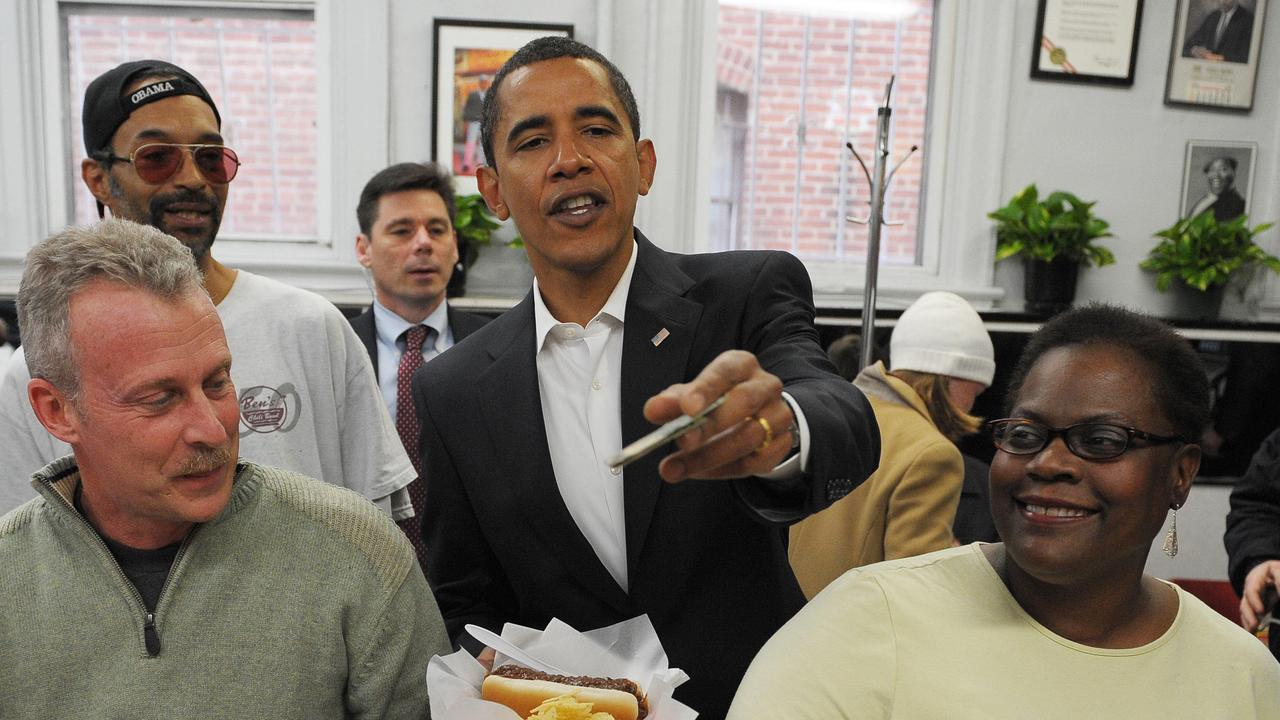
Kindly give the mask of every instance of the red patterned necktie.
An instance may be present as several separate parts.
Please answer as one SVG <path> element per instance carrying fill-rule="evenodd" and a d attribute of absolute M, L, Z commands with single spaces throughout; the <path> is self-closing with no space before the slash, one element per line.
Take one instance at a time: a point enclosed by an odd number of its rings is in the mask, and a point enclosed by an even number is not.
<path fill-rule="evenodd" d="M 398 366 L 396 400 L 397 404 L 396 429 L 415 470 L 418 475 L 408 487 L 410 498 L 415 513 L 414 517 L 399 521 L 400 526 L 412 543 L 425 573 L 425 546 L 422 539 L 420 521 L 425 495 L 425 490 L 421 477 L 419 442 L 421 427 L 414 408 L 411 390 L 411 382 L 415 371 L 423 365 L 422 348 L 432 329 L 421 325 L 416 325 L 404 332 L 405 347 Z"/>

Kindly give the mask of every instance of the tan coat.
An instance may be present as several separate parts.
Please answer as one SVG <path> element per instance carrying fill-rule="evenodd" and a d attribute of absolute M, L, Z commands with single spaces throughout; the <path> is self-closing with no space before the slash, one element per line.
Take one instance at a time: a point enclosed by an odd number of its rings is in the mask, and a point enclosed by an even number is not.
<path fill-rule="evenodd" d="M 868 396 L 880 429 L 882 447 L 879 469 L 852 493 L 793 527 L 790 532 L 789 560 L 807 598 L 811 598 L 847 570 L 885 560 L 914 556 L 949 547 L 954 543 L 952 529 L 963 483 L 964 467 L 959 449 L 936 429 L 922 400 L 907 383 L 887 374 L 881 362 L 864 370 L 853 383 Z"/>

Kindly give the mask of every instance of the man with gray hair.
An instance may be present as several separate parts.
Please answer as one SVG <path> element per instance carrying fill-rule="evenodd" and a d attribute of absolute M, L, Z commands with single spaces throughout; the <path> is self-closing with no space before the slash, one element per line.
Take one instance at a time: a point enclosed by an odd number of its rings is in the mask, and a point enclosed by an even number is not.
<path fill-rule="evenodd" d="M 290 472 L 238 459 L 240 408 L 231 378 L 232 357 L 218 316 L 187 248 L 157 230 L 118 219 L 58 233 L 30 250 L 17 304 L 30 374 L 27 395 L 42 426 L 74 451 L 34 474 L 37 497 L 0 518 L 0 661 L 0 717 L 168 717 L 423 718 L 429 713 L 424 671 L 429 657 L 448 648 L 441 617 L 408 541 L 389 518 L 354 493 Z"/>
<path fill-rule="evenodd" d="M 157 59 L 124 63 L 96 78 L 85 91 L 83 123 L 86 158 L 81 167 L 82 178 L 104 213 L 155 227 L 179 240 L 194 256 L 238 362 L 233 373 L 239 392 L 238 432 L 247 457 L 355 490 L 400 520 L 413 514 L 406 487 L 416 476 L 380 396 L 371 363 L 350 325 L 333 304 L 317 295 L 219 262 L 211 253 L 231 185 L 239 170 L 239 156 L 223 142 L 221 117 L 211 96 L 197 78 L 178 66 Z M 0 492 L 0 513 L 30 498 L 30 474 L 71 449 L 43 430 L 26 401 L 26 364 L 15 360 L 0 379 Z"/>

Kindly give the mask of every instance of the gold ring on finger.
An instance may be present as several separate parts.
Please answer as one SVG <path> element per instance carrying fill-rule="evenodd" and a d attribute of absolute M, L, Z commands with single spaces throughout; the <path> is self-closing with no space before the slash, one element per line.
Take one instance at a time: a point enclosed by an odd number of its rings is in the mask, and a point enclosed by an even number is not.
<path fill-rule="evenodd" d="M 770 424 L 764 417 L 755 417 L 756 422 L 761 426 L 764 432 L 763 440 L 754 448 L 753 452 L 758 453 L 767 448 L 771 443 L 773 439 L 773 432 Z"/>

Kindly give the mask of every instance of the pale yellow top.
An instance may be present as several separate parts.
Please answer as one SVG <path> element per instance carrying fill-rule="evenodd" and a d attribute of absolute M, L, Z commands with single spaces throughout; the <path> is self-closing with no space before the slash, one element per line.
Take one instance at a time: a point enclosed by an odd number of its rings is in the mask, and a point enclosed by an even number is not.
<path fill-rule="evenodd" d="M 1233 720 L 1280 719 L 1280 668 L 1261 642 L 1178 588 L 1179 611 L 1170 629 L 1154 642 L 1132 649 L 1098 649 L 1076 643 L 1052 633 L 1022 610 L 976 544 L 850 570 L 824 590 L 766 644 L 751 666 L 730 709 L 729 720 L 792 720 L 852 718 L 1027 720 L 1229 718 Z"/>

